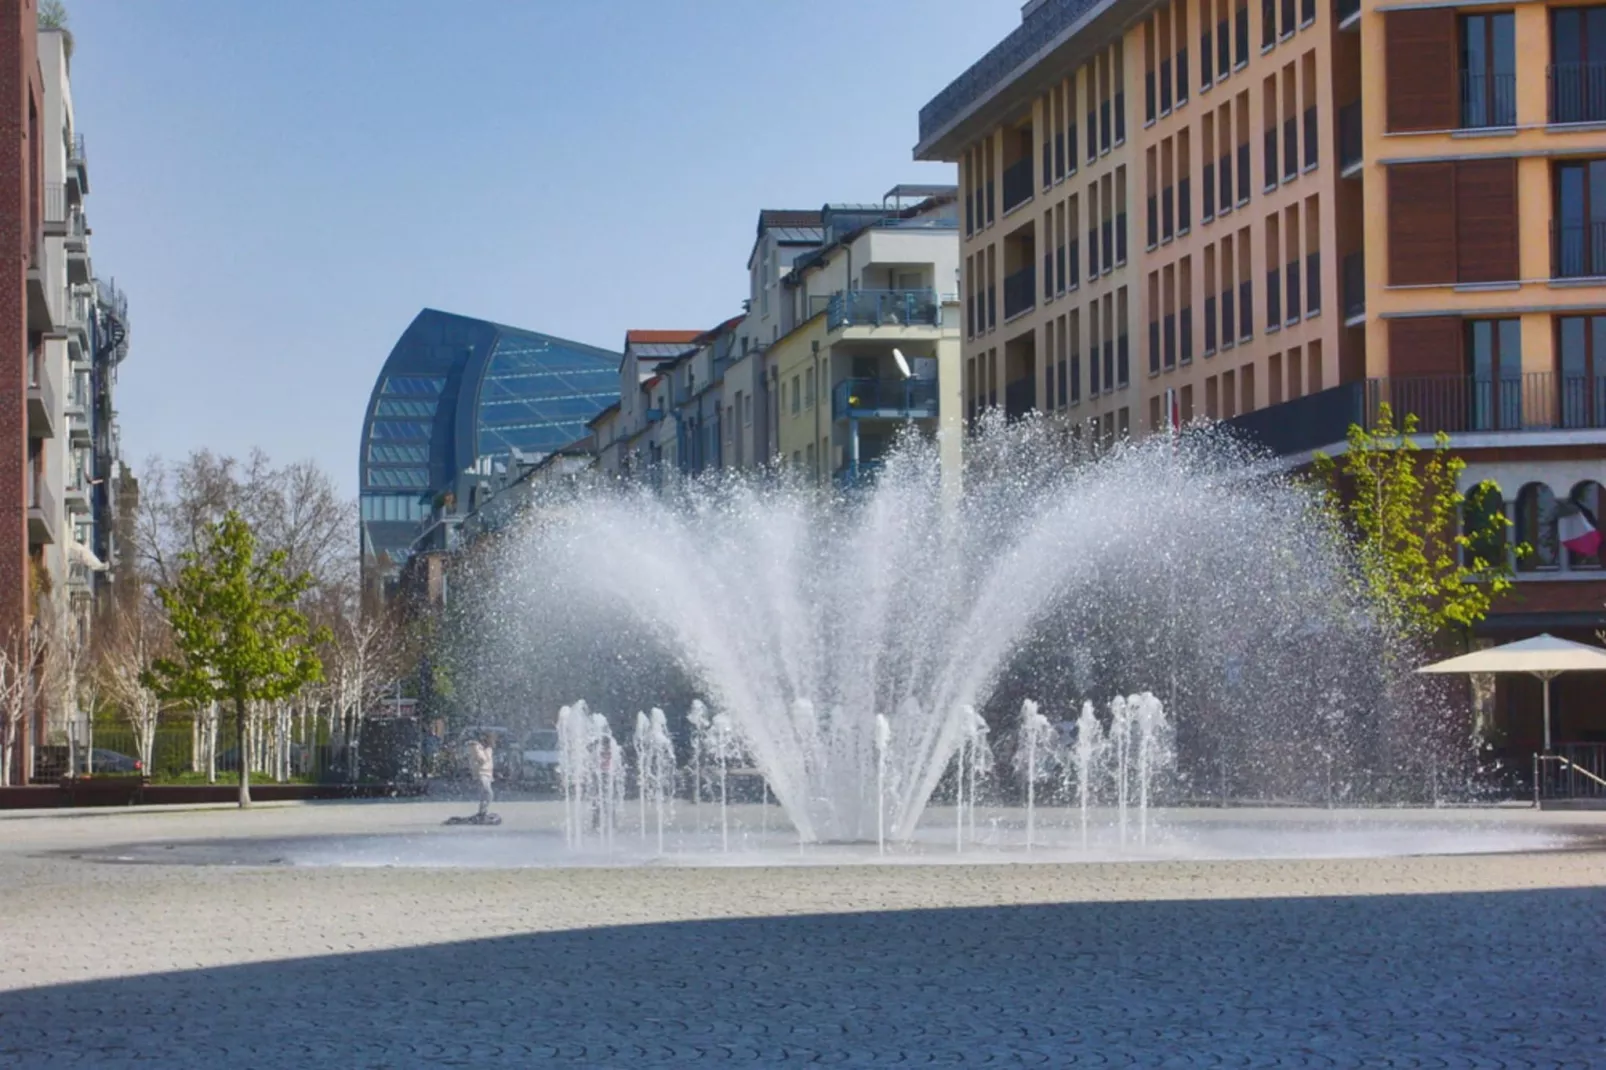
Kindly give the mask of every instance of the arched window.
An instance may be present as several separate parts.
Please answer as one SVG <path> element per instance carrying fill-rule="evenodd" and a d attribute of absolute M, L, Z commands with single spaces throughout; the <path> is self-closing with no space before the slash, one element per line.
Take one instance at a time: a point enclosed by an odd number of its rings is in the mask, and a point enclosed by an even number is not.
<path fill-rule="evenodd" d="M 1481 559 L 1486 565 L 1497 566 L 1505 562 L 1508 549 L 1507 529 L 1505 523 L 1491 523 L 1491 519 L 1504 517 L 1505 503 L 1499 486 L 1491 481 L 1486 481 L 1468 489 L 1463 504 L 1463 533 L 1471 539 L 1463 554 L 1465 564 L 1470 567 L 1474 558 Z"/>
<path fill-rule="evenodd" d="M 1575 485 L 1569 494 L 1568 500 L 1559 506 L 1558 535 L 1566 554 L 1567 568 L 1577 570 L 1600 570 L 1603 566 L 1603 555 L 1606 551 L 1600 526 L 1601 506 L 1603 490 L 1600 484 L 1587 479 Z"/>
<path fill-rule="evenodd" d="M 1558 536 L 1557 509 L 1554 494 L 1546 484 L 1531 483 L 1524 486 L 1518 494 L 1515 521 L 1517 540 L 1531 546 L 1531 553 L 1517 562 L 1517 569 L 1526 572 L 1559 569 L 1561 565 L 1561 550 Z"/>

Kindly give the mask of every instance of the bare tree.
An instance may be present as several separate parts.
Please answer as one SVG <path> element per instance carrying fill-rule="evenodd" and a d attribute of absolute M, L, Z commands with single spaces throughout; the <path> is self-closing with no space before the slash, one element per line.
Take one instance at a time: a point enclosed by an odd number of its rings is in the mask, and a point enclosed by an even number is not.
<path fill-rule="evenodd" d="M 178 464 L 154 458 L 148 461 L 142 477 L 134 537 L 141 571 L 155 586 L 168 586 L 175 580 L 179 553 L 199 550 L 206 532 L 232 509 L 248 522 L 266 551 L 284 550 L 291 574 L 310 573 L 319 589 L 354 582 L 358 566 L 356 503 L 341 498 L 328 474 L 312 462 L 296 462 L 277 468 L 262 450 L 255 450 L 243 460 L 200 449 Z"/>
<path fill-rule="evenodd" d="M 153 770 L 155 738 L 160 716 L 167 705 L 146 682 L 153 662 L 162 652 L 164 638 L 161 621 L 147 607 L 138 607 L 129 612 L 118 612 L 112 621 L 98 660 L 98 677 L 107 696 L 116 704 L 134 732 L 137 757 L 147 774 Z"/>
<path fill-rule="evenodd" d="M 365 715 L 391 692 L 408 659 L 403 634 L 391 614 L 376 610 L 365 612 L 350 601 L 332 626 L 333 640 L 324 658 L 330 691 L 331 738 L 345 746 L 348 776 L 354 779 L 358 772 L 362 722 Z"/>
<path fill-rule="evenodd" d="M 33 711 L 41 695 L 46 672 L 45 659 L 46 646 L 36 624 L 16 631 L 0 649 L 0 786 L 10 786 L 24 721 Z"/>

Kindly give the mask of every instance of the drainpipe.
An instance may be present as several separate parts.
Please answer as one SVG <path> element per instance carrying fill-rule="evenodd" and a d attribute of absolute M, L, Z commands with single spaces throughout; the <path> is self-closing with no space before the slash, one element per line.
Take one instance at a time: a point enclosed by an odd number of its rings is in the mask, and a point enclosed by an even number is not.
<path fill-rule="evenodd" d="M 818 340 L 812 341 L 811 371 L 816 389 L 814 426 L 813 437 L 815 448 L 819 450 L 820 428 L 820 411 L 829 392 L 821 390 L 821 378 L 819 374 L 820 344 Z M 819 457 L 816 464 L 821 464 L 825 463 L 825 458 Z M 819 484 L 818 469 L 816 475 L 816 483 Z"/>

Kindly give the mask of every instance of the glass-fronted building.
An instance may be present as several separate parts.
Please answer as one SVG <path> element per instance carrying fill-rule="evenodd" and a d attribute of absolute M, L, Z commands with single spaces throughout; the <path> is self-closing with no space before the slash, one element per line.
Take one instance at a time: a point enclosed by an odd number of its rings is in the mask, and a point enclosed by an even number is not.
<path fill-rule="evenodd" d="M 464 489 L 476 475 L 496 472 L 517 455 L 530 463 L 586 435 L 586 421 L 618 398 L 620 354 L 551 336 L 426 308 L 414 319 L 393 348 L 375 384 L 364 418 L 359 466 L 362 539 L 365 562 L 393 575 L 439 497 L 448 492 L 466 500 Z"/>

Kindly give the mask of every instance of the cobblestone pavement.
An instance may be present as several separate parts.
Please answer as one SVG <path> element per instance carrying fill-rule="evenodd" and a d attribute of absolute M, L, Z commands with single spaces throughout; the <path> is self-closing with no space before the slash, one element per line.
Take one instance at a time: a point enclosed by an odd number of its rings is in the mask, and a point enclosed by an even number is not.
<path fill-rule="evenodd" d="M 835 1065 L 1588 1067 L 1606 1065 L 1606 852 L 1590 849 L 1534 854 L 1320 861 L 831 868 L 352 869 L 108 864 L 71 856 L 136 841 L 327 834 L 432 827 L 447 812 L 429 804 L 383 804 L 0 821 L 0 1067 L 282 1067 Z"/>

